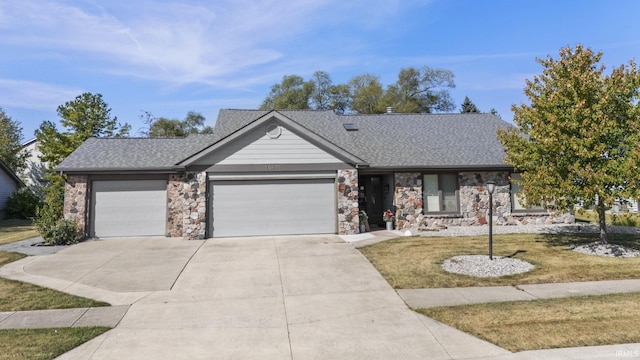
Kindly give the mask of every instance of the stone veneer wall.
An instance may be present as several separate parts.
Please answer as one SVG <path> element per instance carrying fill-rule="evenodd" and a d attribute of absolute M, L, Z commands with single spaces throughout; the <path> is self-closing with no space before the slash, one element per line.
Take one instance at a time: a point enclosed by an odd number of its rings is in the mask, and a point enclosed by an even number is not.
<path fill-rule="evenodd" d="M 486 181 L 492 180 L 496 182 L 496 187 L 493 197 L 494 210 L 493 215 L 494 224 L 500 225 L 571 223 L 576 220 L 572 214 L 559 214 L 544 211 L 520 212 L 511 213 L 511 200 L 509 176 L 509 172 L 464 172 L 458 174 L 460 214 L 454 214 L 431 215 L 423 213 L 422 186 L 422 173 L 396 173 L 394 202 L 396 210 L 396 228 L 403 231 L 409 230 L 413 234 L 426 230 L 435 230 L 450 226 L 462 226 L 485 225 L 489 221 L 488 217 L 489 196 L 485 188 Z"/>
<path fill-rule="evenodd" d="M 201 239 L 205 238 L 206 232 L 206 193 L 207 179 L 206 172 L 197 173 L 191 172 L 180 174 L 170 174 L 167 191 L 168 198 L 167 203 L 167 237 L 182 237 L 186 239 Z"/>
<path fill-rule="evenodd" d="M 66 180 L 65 186 L 63 214 L 65 219 L 69 219 L 77 221 L 81 231 L 86 234 L 87 233 L 86 224 L 86 218 L 87 210 L 86 208 L 88 192 L 88 175 L 69 175 Z"/>
<path fill-rule="evenodd" d="M 395 214 L 396 229 L 403 231 L 411 230 L 412 234 L 417 233 L 418 228 L 424 217 L 423 212 L 422 187 L 421 173 L 395 173 L 395 190 L 394 196 Z"/>
<path fill-rule="evenodd" d="M 358 193 L 358 171 L 354 169 L 347 169 L 345 170 L 338 170 L 337 177 L 337 196 L 338 218 L 338 233 L 341 235 L 359 234 L 359 216 Z"/>

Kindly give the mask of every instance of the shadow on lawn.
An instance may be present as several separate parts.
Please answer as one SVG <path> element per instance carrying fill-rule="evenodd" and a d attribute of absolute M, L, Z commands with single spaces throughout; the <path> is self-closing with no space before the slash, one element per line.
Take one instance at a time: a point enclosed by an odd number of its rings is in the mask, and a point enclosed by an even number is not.
<path fill-rule="evenodd" d="M 590 243 L 599 241 L 599 234 L 571 233 L 564 233 L 560 234 L 545 234 L 542 239 L 536 239 L 535 242 L 544 242 L 551 246 L 564 248 L 564 250 L 569 250 L 570 245 L 576 245 Z M 615 244 L 636 249 L 640 249 L 640 235 L 633 234 L 608 233 L 608 243 Z"/>

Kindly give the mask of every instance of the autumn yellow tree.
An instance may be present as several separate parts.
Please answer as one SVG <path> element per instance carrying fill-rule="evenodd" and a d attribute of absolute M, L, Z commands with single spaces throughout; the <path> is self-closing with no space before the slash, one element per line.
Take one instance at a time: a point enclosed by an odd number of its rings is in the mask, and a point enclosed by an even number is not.
<path fill-rule="evenodd" d="M 602 53 L 578 45 L 574 48 L 567 47 L 560 50 L 558 59 L 550 57 L 536 60 L 544 67 L 541 74 L 526 82 L 525 93 L 531 104 L 513 105 L 515 127 L 497 134 L 507 153 L 506 161 L 522 172 L 521 183 L 526 202 L 533 204 L 541 204 L 560 211 L 570 211 L 580 200 L 587 207 L 595 206 L 599 221 L 601 242 L 608 243 L 604 211 L 618 199 L 636 198 L 640 196 L 640 177 L 637 170 L 640 165 L 640 107 L 638 103 L 640 87 L 640 75 L 634 61 L 613 69 L 610 74 L 605 74 L 605 66 L 601 64 Z"/>

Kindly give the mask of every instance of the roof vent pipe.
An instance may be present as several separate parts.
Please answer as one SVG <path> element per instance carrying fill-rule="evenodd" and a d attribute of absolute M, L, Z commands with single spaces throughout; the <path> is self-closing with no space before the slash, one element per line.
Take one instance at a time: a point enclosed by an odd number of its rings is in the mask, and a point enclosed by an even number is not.
<path fill-rule="evenodd" d="M 389 106 L 386 109 L 386 113 L 388 114 L 392 114 L 394 111 L 393 107 Z"/>

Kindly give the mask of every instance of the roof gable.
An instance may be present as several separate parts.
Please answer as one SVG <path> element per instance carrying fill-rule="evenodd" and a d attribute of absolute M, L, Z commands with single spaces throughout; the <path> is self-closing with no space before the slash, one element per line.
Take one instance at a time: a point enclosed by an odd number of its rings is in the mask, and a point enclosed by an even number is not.
<path fill-rule="evenodd" d="M 221 161 L 231 156 L 234 151 L 238 151 L 247 146 L 253 141 L 258 141 L 269 124 L 274 124 L 284 128 L 296 138 L 303 140 L 307 144 L 306 149 L 315 155 L 322 157 L 321 152 L 327 155 L 322 160 L 337 160 L 354 165 L 364 163 L 361 159 L 339 147 L 333 142 L 328 140 L 289 118 L 277 111 L 262 113 L 257 111 L 250 114 L 259 117 L 245 116 L 238 119 L 233 117 L 227 118 L 219 117 L 214 132 L 221 138 L 197 154 L 181 162 L 182 166 L 203 165 L 212 161 Z"/>

